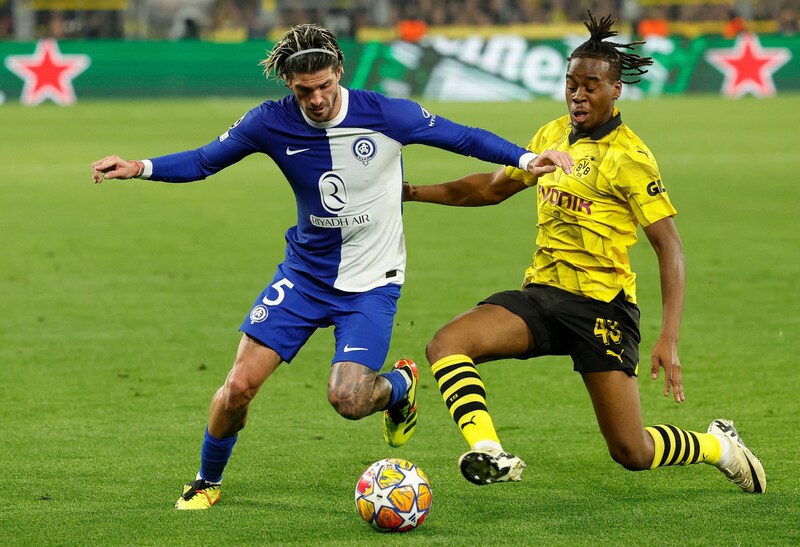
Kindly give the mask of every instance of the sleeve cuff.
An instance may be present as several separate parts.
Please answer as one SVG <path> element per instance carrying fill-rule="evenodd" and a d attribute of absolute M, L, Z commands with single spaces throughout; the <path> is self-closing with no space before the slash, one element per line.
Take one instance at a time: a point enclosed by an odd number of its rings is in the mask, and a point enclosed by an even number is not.
<path fill-rule="evenodd" d="M 143 168 L 141 175 L 138 176 L 138 178 L 143 179 L 148 179 L 151 177 L 153 170 L 153 165 L 151 160 L 145 159 L 144 160 L 140 160 L 144 167 Z"/>
<path fill-rule="evenodd" d="M 532 152 L 527 152 L 520 157 L 518 167 L 523 170 L 527 171 L 527 167 L 529 163 L 538 157 L 538 155 Z"/>

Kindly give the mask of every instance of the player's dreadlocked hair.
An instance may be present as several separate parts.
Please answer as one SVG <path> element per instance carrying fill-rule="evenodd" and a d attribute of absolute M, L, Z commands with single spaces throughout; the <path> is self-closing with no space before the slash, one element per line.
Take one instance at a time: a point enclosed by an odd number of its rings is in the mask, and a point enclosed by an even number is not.
<path fill-rule="evenodd" d="M 621 50 L 633 50 L 635 46 L 641 45 L 646 42 L 638 41 L 627 43 L 616 43 L 603 40 L 616 36 L 618 32 L 610 29 L 617 21 L 609 15 L 597 21 L 588 10 L 589 21 L 583 21 L 590 33 L 590 38 L 575 49 L 569 57 L 568 61 L 577 58 L 591 58 L 608 61 L 609 65 L 609 75 L 615 80 L 619 80 L 627 84 L 633 84 L 642 80 L 640 79 L 628 81 L 622 78 L 640 76 L 648 71 L 642 67 L 653 65 L 652 57 L 641 57 L 635 54 L 626 52 Z"/>
<path fill-rule="evenodd" d="M 326 68 L 338 68 L 344 62 L 344 56 L 333 33 L 317 24 L 300 24 L 289 29 L 274 46 L 265 59 L 259 63 L 264 69 L 265 76 L 269 79 L 271 72 L 276 80 L 285 82 L 295 74 L 310 74 Z"/>

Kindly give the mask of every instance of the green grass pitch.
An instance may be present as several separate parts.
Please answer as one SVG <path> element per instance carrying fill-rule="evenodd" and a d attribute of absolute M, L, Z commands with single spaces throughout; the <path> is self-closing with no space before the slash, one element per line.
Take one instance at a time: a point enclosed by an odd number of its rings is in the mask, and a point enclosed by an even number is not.
<path fill-rule="evenodd" d="M 566 358 L 498 362 L 481 368 L 503 444 L 529 463 L 522 483 L 479 488 L 463 481 L 454 463 L 466 445 L 449 417 L 427 367 L 421 367 L 420 418 L 416 435 L 407 446 L 393 451 L 383 444 L 379 415 L 355 423 L 340 419 L 329 406 L 325 394 L 332 339 L 330 331 L 317 332 L 292 365 L 281 367 L 258 396 L 228 468 L 221 503 L 209 512 L 185 513 L 172 509 L 182 484 L 194 476 L 210 398 L 229 370 L 239 336 L 237 327 L 283 255 L 283 231 L 294 222 L 295 208 L 289 187 L 267 157 L 253 156 L 202 183 L 174 185 L 137 181 L 91 184 L 89 163 L 109 153 L 139 159 L 206 144 L 259 100 L 85 102 L 71 108 L 0 106 L 0 364 L 0 535 L 8 545 L 267 545 L 787 545 L 800 543 L 800 396 L 800 292 L 800 252 L 797 113 L 800 95 L 771 99 L 730 101 L 707 97 L 619 103 L 624 119 L 654 151 L 678 215 L 688 266 L 687 300 L 680 347 L 687 400 L 681 406 L 662 396 L 662 381 L 640 380 L 644 420 L 703 430 L 714 417 L 733 417 L 743 437 L 764 462 L 770 484 L 764 496 L 746 496 L 708 465 L 630 473 L 610 461 L 582 384 Z M 517 286 L 534 247 L 535 192 L 524 192 L 495 208 L 459 209 L 412 203 L 405 207 L 409 265 L 389 359 L 408 356 L 424 365 L 424 346 L 439 326 L 490 293 Z M 431 514 L 421 529 L 402 536 L 379 536 L 360 522 L 353 503 L 354 482 L 370 462 L 392 455 L 412 460 L 428 473 L 434 490 Z M 562 102 L 427 105 L 432 112 L 488 129 L 524 145 L 541 124 L 566 112 Z M 412 146 L 405 153 L 406 178 L 416 183 L 443 181 L 495 167 L 434 149 Z M 656 258 L 643 237 L 631 256 L 638 274 L 645 364 L 661 323 Z"/>

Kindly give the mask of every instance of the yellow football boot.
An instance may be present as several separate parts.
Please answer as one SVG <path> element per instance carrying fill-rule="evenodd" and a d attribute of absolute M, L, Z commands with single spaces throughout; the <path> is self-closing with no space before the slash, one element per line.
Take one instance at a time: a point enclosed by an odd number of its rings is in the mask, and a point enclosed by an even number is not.
<path fill-rule="evenodd" d="M 220 484 L 213 484 L 201 479 L 198 479 L 191 483 L 184 485 L 183 492 L 176 504 L 176 509 L 183 510 L 193 510 L 208 509 L 219 501 L 221 495 L 220 490 Z"/>
<path fill-rule="evenodd" d="M 416 390 L 418 381 L 417 366 L 411 359 L 402 359 L 395 363 L 394 368 L 402 371 L 410 377 L 411 384 L 405 397 L 391 408 L 384 411 L 384 437 L 389 446 L 400 447 L 409 440 L 415 428 L 417 421 Z"/>

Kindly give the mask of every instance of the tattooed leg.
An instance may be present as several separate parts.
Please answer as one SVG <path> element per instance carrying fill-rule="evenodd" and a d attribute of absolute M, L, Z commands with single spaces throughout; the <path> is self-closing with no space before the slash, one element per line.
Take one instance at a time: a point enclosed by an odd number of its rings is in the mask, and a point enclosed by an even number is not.
<path fill-rule="evenodd" d="M 357 363 L 349 362 L 339 362 L 332 365 L 328 386 L 328 400 L 337 412 L 346 419 L 357 420 L 386 408 L 392 393 L 391 383 L 377 372 Z"/>

